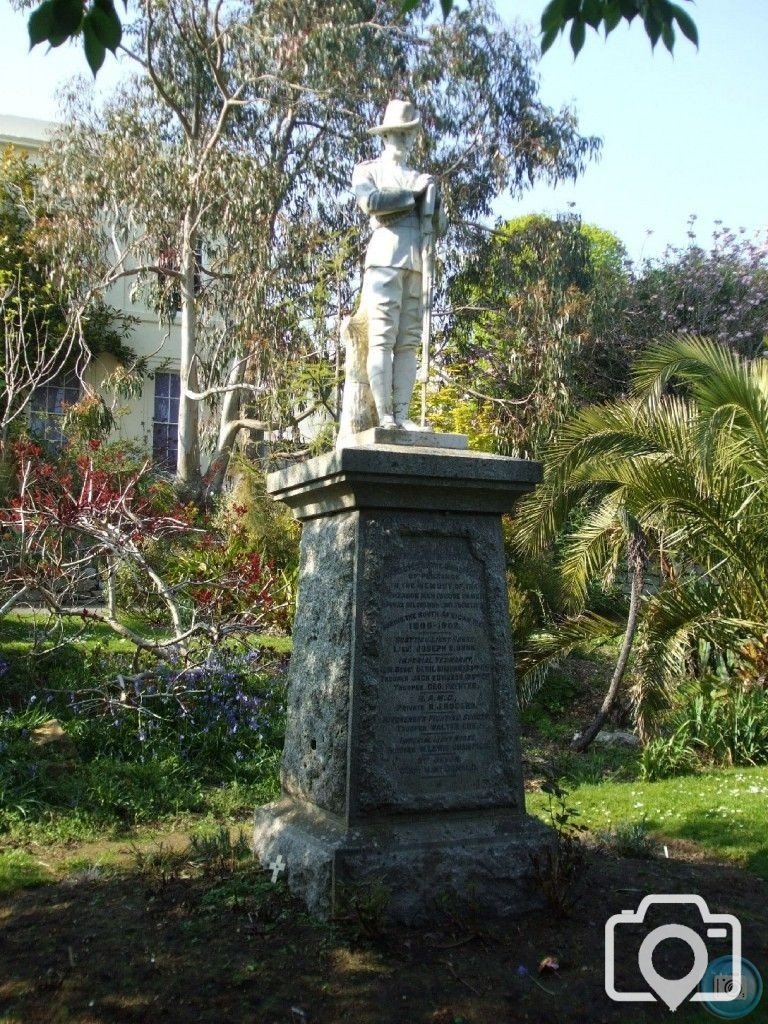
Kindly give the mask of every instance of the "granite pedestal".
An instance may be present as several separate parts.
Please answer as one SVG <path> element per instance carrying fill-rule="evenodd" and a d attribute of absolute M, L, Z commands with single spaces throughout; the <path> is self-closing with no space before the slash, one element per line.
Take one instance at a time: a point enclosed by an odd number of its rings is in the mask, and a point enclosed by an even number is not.
<path fill-rule="evenodd" d="M 388 916 L 407 923 L 427 919 L 449 905 L 454 913 L 464 907 L 504 914 L 522 913 L 538 900 L 530 881 L 530 855 L 551 840 L 545 827 L 525 814 L 501 521 L 501 515 L 540 479 L 539 464 L 468 451 L 375 443 L 346 448 L 269 475 L 266 488 L 273 497 L 288 504 L 303 524 L 298 602 L 289 679 L 288 714 L 280 801 L 256 809 L 254 838 L 257 854 L 265 864 L 283 857 L 290 886 L 319 917 L 331 915 L 342 891 L 357 891 L 378 882 L 388 891 Z"/>

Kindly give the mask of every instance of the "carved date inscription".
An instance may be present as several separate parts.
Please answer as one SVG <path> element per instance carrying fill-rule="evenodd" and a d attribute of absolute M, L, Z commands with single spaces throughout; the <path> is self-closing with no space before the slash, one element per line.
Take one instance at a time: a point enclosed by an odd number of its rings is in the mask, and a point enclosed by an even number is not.
<path fill-rule="evenodd" d="M 457 804 L 486 789 L 496 746 L 493 714 L 491 649 L 483 567 L 466 541 L 459 538 L 411 537 L 402 550 L 387 561 L 382 581 L 380 624 L 379 698 L 376 729 L 378 750 L 386 772 L 403 798 L 441 794 Z"/>

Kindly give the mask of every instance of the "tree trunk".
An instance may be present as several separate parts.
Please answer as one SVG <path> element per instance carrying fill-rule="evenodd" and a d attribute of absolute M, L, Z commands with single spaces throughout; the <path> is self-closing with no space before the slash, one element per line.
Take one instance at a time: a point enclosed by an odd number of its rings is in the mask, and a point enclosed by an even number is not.
<path fill-rule="evenodd" d="M 231 424 L 240 419 L 242 391 L 229 391 L 223 395 L 220 415 L 218 440 L 207 475 L 206 490 L 206 502 L 210 502 L 220 495 L 227 472 L 237 433 L 230 428 Z M 231 386 L 242 382 L 245 374 L 245 362 L 241 359 L 237 359 L 227 377 L 226 384 Z"/>
<path fill-rule="evenodd" d="M 191 226 L 191 212 L 185 216 L 182 240 L 182 249 L 180 262 L 181 320 L 180 369 L 180 392 L 176 486 L 181 496 L 186 500 L 198 503 L 201 497 L 202 485 L 199 437 L 199 413 L 198 402 L 187 394 L 187 390 L 198 391 L 197 364 L 195 359 L 197 339 L 195 280 L 195 238 Z"/>
<path fill-rule="evenodd" d="M 644 586 L 647 555 L 644 538 L 638 527 L 633 532 L 627 541 L 628 559 L 631 581 L 630 590 L 630 602 L 627 623 L 618 659 L 606 694 L 600 709 L 592 721 L 571 744 L 571 749 L 576 752 L 586 751 L 602 728 L 615 705 L 626 669 L 638 625 L 641 599 Z"/>

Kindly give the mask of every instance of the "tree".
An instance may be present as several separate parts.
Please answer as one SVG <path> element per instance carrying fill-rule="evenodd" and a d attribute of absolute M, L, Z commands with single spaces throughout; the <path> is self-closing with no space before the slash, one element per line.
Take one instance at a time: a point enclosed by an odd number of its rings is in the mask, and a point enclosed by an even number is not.
<path fill-rule="evenodd" d="M 682 248 L 668 248 L 660 259 L 647 261 L 638 271 L 628 297 L 622 325 L 625 351 L 637 353 L 649 339 L 667 333 L 704 335 L 732 348 L 744 356 L 755 357 L 764 350 L 768 336 L 768 249 L 766 236 L 751 238 L 743 231 L 735 232 L 723 226 L 716 228 L 709 248 L 705 248 L 695 242 L 692 217 L 689 244 Z"/>
<path fill-rule="evenodd" d="M 747 360 L 712 341 L 686 336 L 659 343 L 642 356 L 635 371 L 636 395 L 608 405 L 586 408 L 567 421 L 545 455 L 545 485 L 519 506 L 519 544 L 523 550 L 541 551 L 563 529 L 576 508 L 581 510 L 581 521 L 564 535 L 562 570 L 579 613 L 531 642 L 540 663 L 580 644 L 601 642 L 618 632 L 618 621 L 598 615 L 588 607 L 589 585 L 613 583 L 623 555 L 629 555 L 630 607 L 617 669 L 596 725 L 601 725 L 619 687 L 635 636 L 636 713 L 639 726 L 647 733 L 649 719 L 690 665 L 691 656 L 701 639 L 728 655 L 747 672 L 768 631 L 768 574 L 765 554 L 768 541 L 768 373 L 764 360 Z M 655 586 L 640 599 L 646 557 L 656 566 Z M 597 730 L 590 727 L 584 735 L 584 746 Z"/>
<path fill-rule="evenodd" d="M 612 234 L 584 225 L 576 217 L 550 218 L 533 214 L 512 220 L 494 230 L 451 278 L 447 287 L 450 309 L 437 362 L 437 374 L 442 386 L 434 397 L 434 407 L 446 427 L 462 428 L 470 422 L 477 442 L 504 453 L 536 452 L 549 438 L 555 428 L 574 407 L 612 392 L 603 380 L 612 358 L 601 346 L 607 325 L 613 322 L 618 299 L 626 283 L 623 245 Z"/>
<path fill-rule="evenodd" d="M 541 21 L 542 35 L 541 48 L 544 53 L 570 24 L 570 43 L 575 56 L 584 45 L 587 26 L 595 29 L 604 28 L 606 36 L 624 19 L 629 23 L 639 16 L 654 49 L 660 37 L 669 51 L 673 52 L 675 41 L 675 24 L 687 39 L 698 46 L 698 33 L 694 21 L 683 8 L 666 0 L 551 0 L 543 12 Z M 46 41 L 53 47 L 82 34 L 86 60 L 95 76 L 103 63 L 108 49 L 115 54 L 122 37 L 122 26 L 113 0 L 43 0 L 29 18 L 30 47 Z M 405 15 L 422 5 L 425 0 L 402 0 L 401 13 Z M 444 19 L 453 11 L 453 0 L 439 0 Z"/>
<path fill-rule="evenodd" d="M 639 17 L 654 49 L 660 37 L 669 52 L 673 52 L 676 39 L 675 24 L 689 41 L 698 47 L 698 31 L 692 18 L 682 7 L 667 0 L 551 0 L 543 12 L 541 21 L 542 35 L 541 48 L 544 53 L 551 47 L 558 35 L 564 33 L 570 22 L 570 43 L 575 57 L 579 53 L 585 42 L 587 28 L 591 27 L 596 31 L 603 26 L 606 37 L 624 19 L 629 23 Z"/>
<path fill-rule="evenodd" d="M 456 221 L 486 215 L 499 188 L 521 189 L 540 175 L 554 179 L 576 176 L 599 143 L 579 135 L 571 112 L 553 112 L 538 101 L 530 45 L 506 32 L 481 2 L 440 27 L 416 12 L 399 21 L 396 9 L 374 9 L 364 0 L 334 0 L 333 4 L 270 0 L 242 6 L 197 0 L 145 0 L 126 50 L 142 71 L 98 113 L 71 97 L 68 121 L 50 153 L 47 175 L 65 195 L 64 210 L 50 230 L 60 269 L 84 302 L 127 276 L 168 313 L 180 309 L 182 387 L 177 474 L 179 487 L 195 499 L 202 493 L 199 427 L 201 403 L 217 403 L 219 415 L 208 495 L 219 489 L 236 435 L 242 427 L 292 426 L 312 384 L 326 403 L 335 383 L 328 358 L 340 309 L 351 304 L 360 251 L 349 240 L 357 234 L 353 205 L 340 202 L 358 155 L 351 140 L 363 137 L 393 92 L 407 92 L 420 109 L 425 126 L 422 160 L 443 179 L 448 211 Z"/>
<path fill-rule="evenodd" d="M 49 253 L 38 247 L 38 239 L 46 232 L 53 210 L 41 197 L 39 173 L 24 156 L 8 148 L 0 158 L 0 309 L 2 336 L 0 351 L 0 462 L 6 463 L 10 438 L 26 421 L 26 415 L 35 392 L 69 370 L 76 374 L 89 356 L 108 352 L 124 359 L 130 354 L 123 344 L 128 327 L 127 319 L 100 303 L 84 307 L 73 317 L 69 317 L 69 295 L 52 281 Z"/>

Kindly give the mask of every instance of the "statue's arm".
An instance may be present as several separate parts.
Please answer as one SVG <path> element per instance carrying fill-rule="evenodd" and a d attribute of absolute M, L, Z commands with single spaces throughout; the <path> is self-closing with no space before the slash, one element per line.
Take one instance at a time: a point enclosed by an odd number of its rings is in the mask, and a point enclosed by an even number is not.
<path fill-rule="evenodd" d="M 368 215 L 399 213 L 414 208 L 416 201 L 413 191 L 408 189 L 388 188 L 379 188 L 376 183 L 373 174 L 363 165 L 355 168 L 353 173 L 352 186 L 356 200 L 361 209 Z"/>
<path fill-rule="evenodd" d="M 419 174 L 414 181 L 414 193 L 422 203 L 422 217 L 429 217 L 431 230 L 439 237 L 446 233 L 448 226 L 448 221 L 443 204 L 438 180 L 434 176 L 427 174 Z M 430 185 L 434 186 L 433 200 L 428 206 L 424 207 L 424 201 L 427 197 Z"/>

